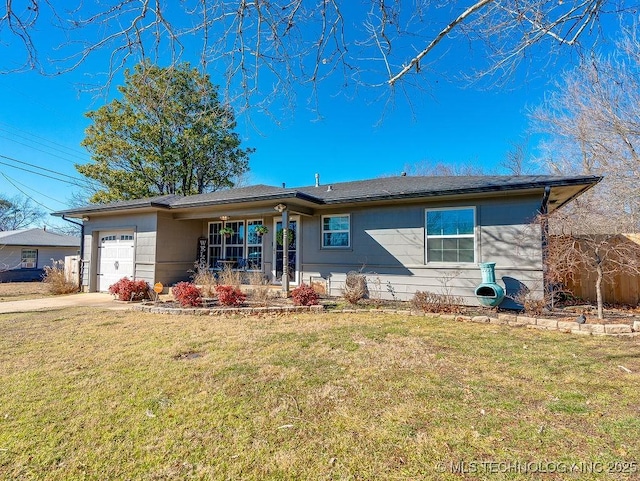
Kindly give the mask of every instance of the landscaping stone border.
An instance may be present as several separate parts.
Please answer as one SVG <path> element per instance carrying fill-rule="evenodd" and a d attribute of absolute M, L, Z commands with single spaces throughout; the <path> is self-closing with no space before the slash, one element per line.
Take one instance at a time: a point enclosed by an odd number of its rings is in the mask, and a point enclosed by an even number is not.
<path fill-rule="evenodd" d="M 169 307 L 139 304 L 140 305 L 132 306 L 132 310 L 161 314 L 178 315 L 199 315 L 204 316 L 227 315 L 247 315 L 268 314 L 285 314 L 303 312 L 322 312 L 325 307 L 321 305 L 307 306 L 281 306 L 259 307 L 231 307 L 191 308 Z"/>
<path fill-rule="evenodd" d="M 579 324 L 575 322 L 513 314 L 499 313 L 495 316 L 489 315 L 472 316 L 453 314 L 440 314 L 410 310 L 390 309 L 340 309 L 332 312 L 350 313 L 393 314 L 428 317 L 432 317 L 463 322 L 468 322 L 503 325 L 533 329 L 552 331 L 581 335 L 628 337 L 640 337 L 640 321 L 634 321 L 633 325 L 625 324 Z M 132 310 L 161 314 L 214 316 L 221 315 L 242 315 L 246 316 L 262 314 L 287 314 L 304 312 L 321 313 L 326 309 L 323 305 L 303 306 L 235 307 L 189 308 L 165 307 L 146 304 L 139 304 L 131 307 Z"/>
<path fill-rule="evenodd" d="M 579 335 L 590 335 L 624 337 L 640 337 L 640 321 L 634 321 L 633 325 L 625 324 L 579 324 L 575 322 L 544 318 L 533 317 L 515 314 L 499 313 L 495 316 L 485 315 L 471 316 L 455 314 L 443 314 L 405 310 L 381 309 L 344 309 L 337 312 L 356 313 L 393 313 L 407 315 L 432 317 L 463 322 L 468 322 L 505 325 L 513 327 L 523 327 L 533 329 L 555 331 Z"/>

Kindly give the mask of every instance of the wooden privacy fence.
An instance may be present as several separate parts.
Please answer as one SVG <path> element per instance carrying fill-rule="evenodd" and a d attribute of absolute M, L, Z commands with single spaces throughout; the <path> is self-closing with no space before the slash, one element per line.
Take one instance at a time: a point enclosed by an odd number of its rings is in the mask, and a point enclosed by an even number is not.
<path fill-rule="evenodd" d="M 80 256 L 65 256 L 64 263 L 64 269 L 66 280 L 77 285 L 79 284 L 80 260 Z"/>
<path fill-rule="evenodd" d="M 640 305 L 640 275 L 636 275 L 621 273 L 617 273 L 612 278 L 603 280 L 602 288 L 603 300 L 605 303 L 635 306 Z M 595 284 L 596 280 L 595 273 L 591 273 L 584 269 L 574 274 L 574 280 L 567 283 L 567 288 L 577 297 L 596 304 L 596 293 Z M 633 242 L 640 245 L 640 234 L 625 234 L 624 236 L 629 242 Z"/>

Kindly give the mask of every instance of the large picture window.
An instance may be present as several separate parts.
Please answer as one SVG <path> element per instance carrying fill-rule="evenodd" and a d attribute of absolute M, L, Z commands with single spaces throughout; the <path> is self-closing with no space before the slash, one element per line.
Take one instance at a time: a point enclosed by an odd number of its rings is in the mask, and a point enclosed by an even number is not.
<path fill-rule="evenodd" d="M 322 248 L 345 248 L 350 247 L 350 215 L 327 215 L 322 217 Z"/>
<path fill-rule="evenodd" d="M 426 209 L 426 262 L 455 263 L 475 263 L 475 208 L 443 209 Z"/>
<path fill-rule="evenodd" d="M 209 222 L 208 251 L 209 256 L 208 263 L 210 268 L 219 268 L 225 264 L 235 269 L 262 270 L 262 236 L 256 232 L 257 226 L 264 223 L 260 220 L 252 220 L 242 221 Z M 230 228 L 234 234 L 224 234 L 223 228 Z"/>

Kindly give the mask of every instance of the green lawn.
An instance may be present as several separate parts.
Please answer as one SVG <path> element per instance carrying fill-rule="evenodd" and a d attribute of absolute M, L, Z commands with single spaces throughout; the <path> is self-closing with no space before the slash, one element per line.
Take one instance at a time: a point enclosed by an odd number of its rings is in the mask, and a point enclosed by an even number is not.
<path fill-rule="evenodd" d="M 575 473 L 547 473 L 538 479 L 623 479 L 627 476 L 609 470 L 639 470 L 640 456 L 640 345 L 637 340 L 579 336 L 390 314 L 334 314 L 236 318 L 172 316 L 78 308 L 51 312 L 0 315 L 0 479 L 159 479 L 300 480 L 533 479 L 517 469 L 566 469 L 576 462 Z M 451 473 L 451 463 L 505 463 L 468 466 L 466 475 Z"/>

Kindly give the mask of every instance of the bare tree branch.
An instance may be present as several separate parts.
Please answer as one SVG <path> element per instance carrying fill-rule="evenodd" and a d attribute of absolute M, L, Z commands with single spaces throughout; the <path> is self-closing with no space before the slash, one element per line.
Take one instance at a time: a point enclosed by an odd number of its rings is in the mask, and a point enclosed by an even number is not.
<path fill-rule="evenodd" d="M 567 49 L 593 47 L 599 40 L 599 27 L 606 18 L 621 17 L 628 26 L 639 3 L 626 0 L 470 0 L 466 2 L 436 2 L 432 0 L 414 0 L 410 5 L 397 0 L 374 0 L 362 3 L 343 0 L 184 0 L 176 3 L 166 0 L 117 0 L 108 3 L 84 2 L 71 8 L 49 0 L 25 0 L 18 8 L 16 2 L 6 0 L 0 10 L 1 72 L 33 70 L 54 74 L 80 69 L 95 57 L 106 54 L 103 84 L 110 85 L 115 73 L 144 61 L 165 65 L 188 61 L 200 64 L 202 69 L 226 79 L 228 100 L 254 106 L 255 100 L 268 102 L 275 97 L 294 98 L 297 85 L 311 86 L 313 93 L 320 82 L 339 75 L 342 89 L 365 87 L 394 92 L 399 84 L 411 85 L 412 78 L 419 88 L 429 84 L 431 74 L 448 75 L 440 63 L 434 70 L 423 67 L 428 58 L 433 66 L 463 36 L 485 64 L 476 74 L 501 77 L 512 73 L 537 45 L 548 62 L 560 47 Z M 48 26 L 44 37 L 41 26 Z"/>

